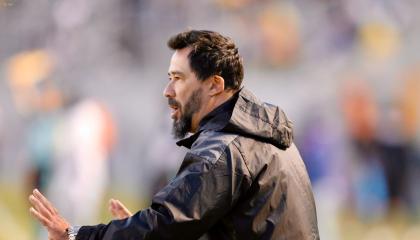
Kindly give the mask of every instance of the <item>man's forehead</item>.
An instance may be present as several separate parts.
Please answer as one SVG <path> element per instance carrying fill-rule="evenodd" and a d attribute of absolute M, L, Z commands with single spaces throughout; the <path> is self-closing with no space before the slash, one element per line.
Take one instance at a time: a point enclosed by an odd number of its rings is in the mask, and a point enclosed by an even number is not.
<path fill-rule="evenodd" d="M 191 50 L 190 48 L 184 48 L 182 49 L 176 50 L 173 54 L 171 58 L 170 64 L 168 72 L 169 75 L 182 74 L 184 74 L 192 70 L 190 70 L 188 55 Z"/>

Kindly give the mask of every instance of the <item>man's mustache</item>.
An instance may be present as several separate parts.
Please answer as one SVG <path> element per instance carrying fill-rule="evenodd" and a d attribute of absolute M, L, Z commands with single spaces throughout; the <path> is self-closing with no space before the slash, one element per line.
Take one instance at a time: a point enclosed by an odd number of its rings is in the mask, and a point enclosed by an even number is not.
<path fill-rule="evenodd" d="M 168 98 L 168 104 L 169 106 L 173 106 L 179 108 L 180 107 L 180 103 L 176 101 L 176 100 L 172 98 Z"/>

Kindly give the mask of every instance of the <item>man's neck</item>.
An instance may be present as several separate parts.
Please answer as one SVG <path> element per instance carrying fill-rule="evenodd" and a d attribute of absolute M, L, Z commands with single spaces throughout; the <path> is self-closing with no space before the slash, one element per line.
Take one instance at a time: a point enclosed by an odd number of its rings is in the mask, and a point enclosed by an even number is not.
<path fill-rule="evenodd" d="M 208 114 L 221 105 L 230 99 L 238 90 L 226 90 L 228 91 L 224 91 L 216 96 L 211 97 L 205 106 L 203 106 L 201 111 L 197 113 L 199 114 L 199 116 L 197 120 L 198 121 L 193 122 L 192 125 L 192 133 L 195 133 L 198 129 L 199 124 L 202 119 Z"/>

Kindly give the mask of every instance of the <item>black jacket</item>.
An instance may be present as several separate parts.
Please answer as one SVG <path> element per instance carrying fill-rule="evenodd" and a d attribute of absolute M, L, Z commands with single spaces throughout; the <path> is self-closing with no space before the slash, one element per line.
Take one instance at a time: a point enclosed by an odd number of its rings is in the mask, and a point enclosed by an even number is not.
<path fill-rule="evenodd" d="M 86 226 L 82 227 L 77 236 L 77 240 L 129 240 L 152 239 L 212 239 L 216 240 L 229 239 L 280 239 L 313 240 L 319 239 L 315 206 L 309 179 L 303 162 L 293 142 L 292 127 L 282 110 L 275 106 L 260 101 L 248 90 L 242 89 L 236 95 L 207 115 L 200 123 L 199 131 L 193 135 L 176 143 L 189 149 L 177 174 L 170 183 L 154 196 L 150 207 L 138 212 L 128 219 L 111 221 L 108 225 Z"/>

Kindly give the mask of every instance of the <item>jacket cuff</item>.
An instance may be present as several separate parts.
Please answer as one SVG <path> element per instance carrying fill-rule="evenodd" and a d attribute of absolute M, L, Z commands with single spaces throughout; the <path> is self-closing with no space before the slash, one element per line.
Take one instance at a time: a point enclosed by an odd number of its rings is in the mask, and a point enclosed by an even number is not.
<path fill-rule="evenodd" d="M 96 240 L 97 238 L 98 237 L 94 237 L 107 225 L 99 224 L 101 225 L 91 226 L 82 226 L 79 230 L 76 236 L 76 240 Z"/>

